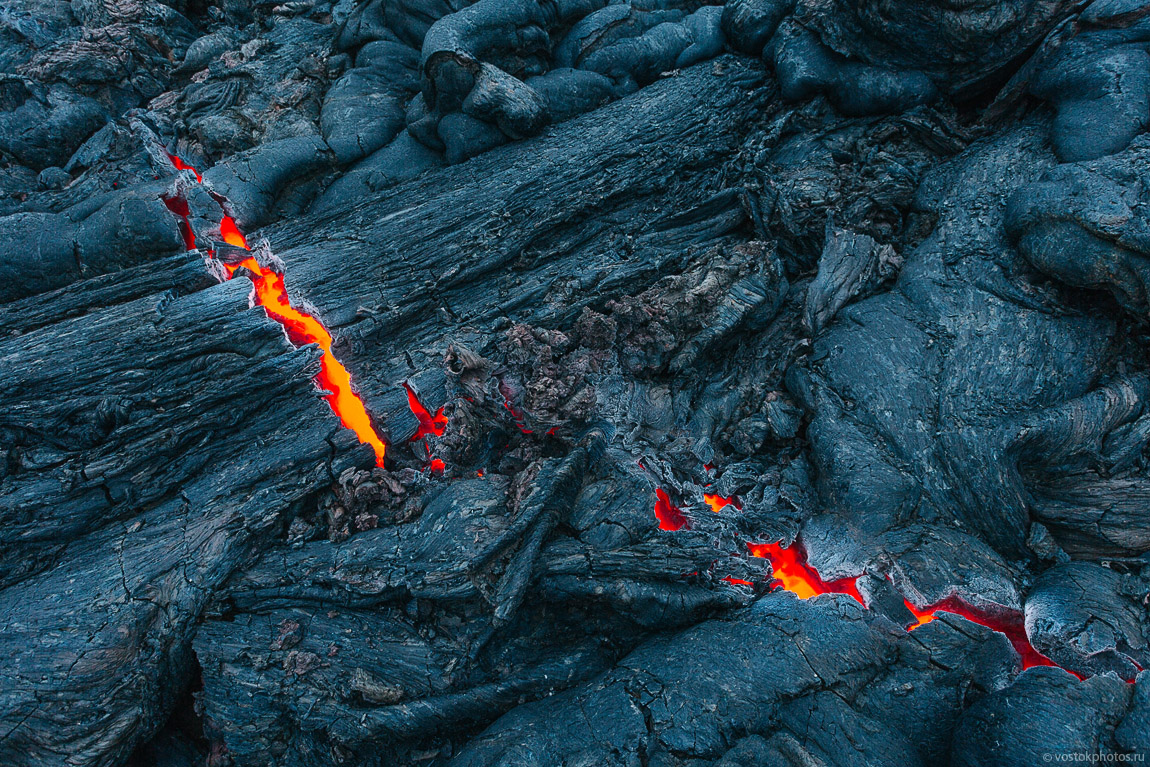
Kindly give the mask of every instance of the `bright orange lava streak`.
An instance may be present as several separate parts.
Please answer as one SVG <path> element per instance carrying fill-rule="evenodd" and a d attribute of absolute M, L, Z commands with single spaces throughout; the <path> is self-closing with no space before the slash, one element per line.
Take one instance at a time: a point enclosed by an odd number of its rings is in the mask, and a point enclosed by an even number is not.
<path fill-rule="evenodd" d="M 716 494 L 704 493 L 704 500 L 715 513 L 719 513 L 721 509 L 728 505 L 734 504 L 738 510 L 739 505 L 733 497 L 723 497 Z"/>
<path fill-rule="evenodd" d="M 245 249 L 250 249 L 244 236 L 240 231 L 232 218 L 228 216 L 224 216 L 220 223 L 220 230 L 223 240 L 228 244 Z"/>
<path fill-rule="evenodd" d="M 353 390 L 349 372 L 336 358 L 332 351 L 333 337 L 316 318 L 291 306 L 282 274 L 259 264 L 254 257 L 249 256 L 237 265 L 224 264 L 231 278 L 241 266 L 248 270 L 255 291 L 256 303 L 263 307 L 269 316 L 283 326 L 290 341 L 297 347 L 313 343 L 319 345 L 322 351 L 320 371 L 314 379 L 317 385 L 328 392 L 324 398 L 345 427 L 353 431 L 361 443 L 370 444 L 375 453 L 377 466 L 383 467 L 386 445 L 374 428 L 364 403 Z M 220 223 L 220 233 L 225 242 L 239 248 L 250 249 L 243 234 L 230 216 L 224 216 Z M 173 155 L 169 155 L 175 168 L 193 170 L 198 181 L 203 181 L 199 172 Z"/>
<path fill-rule="evenodd" d="M 658 520 L 660 529 L 667 531 L 676 531 L 688 526 L 688 520 L 679 508 L 672 504 L 667 494 L 662 488 L 658 488 L 656 492 L 657 498 L 654 509 L 655 516 Z"/>
<path fill-rule="evenodd" d="M 747 543 L 751 556 L 769 559 L 775 579 L 781 583 L 781 588 L 794 593 L 802 599 L 807 599 L 819 594 L 832 593 L 848 594 L 865 606 L 864 601 L 856 586 L 857 578 L 847 578 L 827 583 L 821 578 L 815 569 L 807 563 L 805 552 L 797 542 L 787 549 L 776 543 Z"/>
<path fill-rule="evenodd" d="M 383 467 L 386 445 L 376 432 L 363 402 L 353 390 L 349 372 L 336 358 L 332 351 L 333 337 L 316 318 L 291 306 L 282 274 L 258 263 L 254 257 L 248 257 L 238 265 L 226 265 L 232 277 L 240 266 L 248 270 L 255 290 L 256 302 L 264 308 L 268 316 L 283 326 L 291 342 L 297 346 L 315 343 L 322 349 L 321 368 L 314 380 L 320 388 L 329 392 L 324 397 L 343 425 L 354 432 L 362 443 L 371 445 L 376 455 L 378 466 Z"/>

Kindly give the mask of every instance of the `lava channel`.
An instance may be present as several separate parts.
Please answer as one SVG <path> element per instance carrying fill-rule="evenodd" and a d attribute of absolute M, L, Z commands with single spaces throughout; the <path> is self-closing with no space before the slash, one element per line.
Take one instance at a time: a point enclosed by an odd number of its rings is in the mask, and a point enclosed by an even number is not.
<path fill-rule="evenodd" d="M 362 399 L 355 393 L 349 372 L 332 353 L 333 337 L 317 318 L 292 306 L 284 282 L 284 275 L 258 263 L 254 256 L 249 256 L 238 264 L 224 264 L 230 280 L 242 266 L 253 284 L 256 303 L 263 307 L 268 316 L 282 326 L 290 342 L 297 347 L 315 343 L 322 349 L 321 370 L 313 380 L 320 389 L 327 392 L 323 397 L 344 426 L 354 432 L 361 443 L 369 444 L 375 453 L 377 466 L 383 467 L 387 444 L 376 431 Z M 226 243 L 250 251 L 245 237 L 231 217 L 225 215 L 220 224 L 221 236 Z M 169 209 L 180 216 L 187 230 L 184 238 L 189 239 L 188 208 L 186 201 L 164 200 Z M 176 169 L 193 171 L 198 182 L 202 182 L 201 173 L 174 155 L 169 155 Z"/>

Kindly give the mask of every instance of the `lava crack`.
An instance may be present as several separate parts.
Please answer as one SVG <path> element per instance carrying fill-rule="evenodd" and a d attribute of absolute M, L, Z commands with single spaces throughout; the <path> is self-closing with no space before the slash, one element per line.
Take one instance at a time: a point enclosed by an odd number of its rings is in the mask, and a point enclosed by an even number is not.
<path fill-rule="evenodd" d="M 242 268 L 253 284 L 256 303 L 264 308 L 268 316 L 282 326 L 290 342 L 297 347 L 315 343 L 322 349 L 320 372 L 312 379 L 321 390 L 327 392 L 323 397 L 344 426 L 354 432 L 361 443 L 370 445 L 375 453 L 377 466 L 383 467 L 387 444 L 375 429 L 365 404 L 353 388 L 350 374 L 332 351 L 333 337 L 318 319 L 292 305 L 285 284 L 284 275 L 270 267 L 260 264 L 253 255 L 236 264 L 223 264 L 230 279 Z M 194 247 L 194 235 L 191 229 L 187 202 L 179 198 L 167 198 L 164 203 L 181 218 L 181 229 L 189 248 Z M 224 215 L 220 223 L 220 231 L 223 242 L 250 251 L 247 241 L 232 217 Z M 175 168 L 193 172 L 198 183 L 202 183 L 202 176 L 195 168 L 173 155 L 169 155 Z M 215 251 L 208 251 L 209 257 L 215 258 Z"/>

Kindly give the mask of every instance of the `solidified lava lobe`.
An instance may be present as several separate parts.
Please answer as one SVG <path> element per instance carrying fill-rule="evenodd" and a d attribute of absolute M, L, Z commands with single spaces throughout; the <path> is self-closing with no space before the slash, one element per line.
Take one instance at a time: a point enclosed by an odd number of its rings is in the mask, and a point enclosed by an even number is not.
<path fill-rule="evenodd" d="M 667 531 L 675 531 L 688 527 L 688 519 L 679 508 L 672 504 L 667 494 L 662 488 L 658 488 L 656 492 L 657 498 L 654 509 L 654 513 L 658 520 L 660 529 Z"/>
<path fill-rule="evenodd" d="M 237 265 L 224 265 L 231 278 L 241 266 L 247 270 L 254 287 L 256 303 L 263 307 L 270 318 L 281 324 L 293 346 L 315 343 L 322 349 L 321 369 L 314 379 L 319 388 L 328 392 L 324 398 L 345 427 L 353 431 L 361 442 L 370 445 L 375 453 L 377 466 L 383 467 L 386 445 L 375 430 L 365 405 L 352 388 L 350 374 L 332 353 L 333 338 L 319 320 L 291 305 L 282 274 L 260 264 L 250 256 Z M 244 236 L 232 218 L 225 215 L 220 222 L 221 237 L 229 244 L 246 250 L 250 249 Z M 164 200 L 170 210 L 179 215 L 188 229 L 185 239 L 191 248 L 194 244 L 194 236 L 189 240 L 191 230 L 188 221 L 189 212 L 186 200 L 173 198 Z M 198 182 L 203 180 L 199 172 L 173 155 L 169 155 L 175 167 L 194 171 Z"/>
<path fill-rule="evenodd" d="M 865 603 L 856 586 L 857 578 L 847 578 L 831 582 L 824 581 L 814 568 L 808 564 L 805 552 L 797 541 L 792 547 L 785 548 L 777 543 L 747 543 L 748 548 L 753 557 L 767 558 L 771 565 L 775 579 L 781 583 L 781 588 L 794 593 L 803 600 L 820 594 L 831 593 L 849 594 L 865 607 Z"/>

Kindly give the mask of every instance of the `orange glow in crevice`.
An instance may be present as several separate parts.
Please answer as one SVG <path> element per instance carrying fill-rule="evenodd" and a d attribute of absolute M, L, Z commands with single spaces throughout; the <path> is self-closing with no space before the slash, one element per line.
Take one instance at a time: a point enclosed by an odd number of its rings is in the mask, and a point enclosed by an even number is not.
<path fill-rule="evenodd" d="M 865 607 L 865 603 L 856 586 L 857 578 L 847 578 L 831 582 L 824 581 L 813 567 L 808 564 L 805 551 L 797 541 L 791 547 L 785 548 L 777 543 L 747 543 L 748 548 L 753 557 L 765 558 L 770 562 L 775 579 L 781 584 L 780 588 L 793 593 L 803 599 L 826 593 L 840 593 L 850 595 Z"/>
<path fill-rule="evenodd" d="M 719 513 L 721 509 L 728 505 L 734 505 L 736 509 L 741 510 L 741 505 L 735 497 L 724 497 L 716 494 L 704 493 L 704 500 L 707 504 L 715 513 Z"/>
<path fill-rule="evenodd" d="M 245 249 L 250 249 L 244 236 L 238 228 L 233 218 L 225 215 L 220 222 L 220 230 L 222 239 L 228 244 Z"/>
<path fill-rule="evenodd" d="M 185 162 L 174 154 L 168 153 L 168 156 L 173 166 L 179 170 L 191 170 L 194 174 L 197 181 L 198 182 L 202 183 L 202 175 L 193 167 Z"/>
<path fill-rule="evenodd" d="M 950 597 L 932 606 L 924 609 L 915 608 L 907 599 L 903 601 L 918 621 L 906 630 L 910 631 L 934 620 L 940 611 L 955 614 L 1005 635 L 1021 658 L 1023 669 L 1039 666 L 1056 666 L 1054 662 L 1036 650 L 1030 643 L 1026 634 L 1023 615 L 1016 611 L 1007 611 L 1000 613 L 993 613 L 973 607 L 956 597 Z M 1070 672 L 1081 679 L 1081 675 Z"/>
<path fill-rule="evenodd" d="M 383 467 L 386 444 L 375 430 L 365 405 L 352 388 L 350 374 L 332 353 L 333 338 L 319 320 L 291 305 L 282 274 L 258 263 L 255 257 L 249 256 L 237 265 L 224 264 L 230 279 L 240 267 L 246 269 L 254 287 L 255 302 L 264 308 L 268 316 L 283 327 L 291 343 L 297 347 L 313 343 L 318 344 L 322 351 L 320 372 L 313 379 L 320 389 L 326 391 L 324 398 L 345 427 L 353 431 L 361 442 L 370 445 L 375 453 L 377 466 Z M 231 217 L 224 216 L 220 224 L 221 235 L 225 242 L 240 248 L 249 249 L 246 239 Z M 194 171 L 198 182 L 203 180 L 199 172 L 173 155 L 169 155 L 175 167 Z M 182 207 L 179 211 L 168 202 L 168 207 L 187 221 L 187 202 L 181 200 Z"/>
<path fill-rule="evenodd" d="M 672 504 L 667 494 L 662 488 L 658 488 L 656 492 L 657 498 L 654 508 L 654 514 L 658 520 L 660 529 L 667 531 L 677 531 L 684 528 L 689 528 L 689 521 L 680 509 Z"/>
<path fill-rule="evenodd" d="M 743 579 L 734 578 L 729 576 L 724 576 L 721 580 L 725 581 L 731 584 L 738 585 L 753 586 L 753 582 Z"/>
<path fill-rule="evenodd" d="M 440 407 L 433 416 L 424 406 L 408 383 L 403 383 L 407 396 L 409 407 L 419 423 L 416 433 L 411 437 L 410 441 L 414 442 L 427 435 L 442 436 L 448 423 L 448 419 L 444 413 L 444 408 Z"/>
<path fill-rule="evenodd" d="M 827 583 L 807 561 L 806 553 L 797 540 L 791 547 L 785 548 L 777 543 L 747 543 L 752 556 L 765 558 L 770 561 L 775 579 L 781 583 L 781 588 L 805 599 L 824 593 L 840 593 L 849 594 L 865 607 L 865 602 L 857 588 L 857 577 Z M 916 622 L 906 627 L 909 632 L 934 620 L 939 612 L 952 613 L 1005 635 L 1021 658 L 1023 669 L 1039 666 L 1055 666 L 1053 662 L 1033 648 L 1026 635 L 1022 614 L 1015 611 L 995 613 L 975 608 L 953 596 L 925 609 L 916 608 L 906 599 L 904 603 L 914 616 Z"/>

